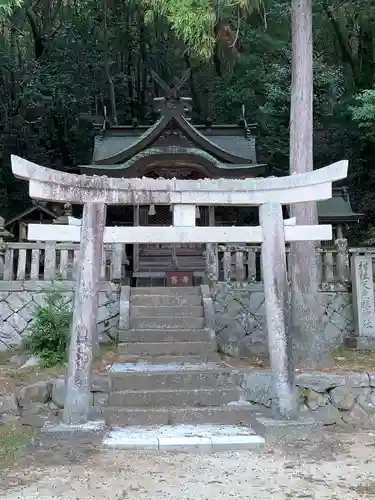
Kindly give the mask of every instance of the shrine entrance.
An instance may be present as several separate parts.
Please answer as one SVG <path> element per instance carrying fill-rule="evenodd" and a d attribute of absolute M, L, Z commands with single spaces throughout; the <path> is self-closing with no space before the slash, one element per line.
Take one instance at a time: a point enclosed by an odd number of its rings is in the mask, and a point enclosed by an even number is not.
<path fill-rule="evenodd" d="M 206 267 L 204 253 L 206 248 L 204 244 L 198 243 L 189 243 L 157 244 L 152 243 L 148 244 L 133 244 L 133 286 L 147 286 L 151 285 L 158 286 L 189 286 L 201 284 L 205 276 Z M 134 225 L 148 227 L 152 226 L 165 227 L 173 226 L 173 211 L 171 205 L 140 205 L 134 207 Z M 146 173 L 147 177 L 156 178 L 176 178 L 197 180 L 204 177 L 204 173 L 198 169 L 185 168 L 169 170 L 165 168 L 159 169 L 154 167 Z M 206 226 L 215 225 L 214 216 L 214 207 L 202 206 L 197 206 L 195 212 L 196 226 Z"/>

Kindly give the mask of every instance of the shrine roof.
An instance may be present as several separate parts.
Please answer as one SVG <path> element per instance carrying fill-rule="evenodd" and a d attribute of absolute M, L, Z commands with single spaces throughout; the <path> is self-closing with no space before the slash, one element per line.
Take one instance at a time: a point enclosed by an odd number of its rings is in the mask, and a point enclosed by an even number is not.
<path fill-rule="evenodd" d="M 331 223 L 334 222 L 356 222 L 361 218 L 363 214 L 354 212 L 352 208 L 349 195 L 345 187 L 337 187 L 333 189 L 333 195 L 331 199 L 321 201 L 317 203 L 319 221 Z"/>
<path fill-rule="evenodd" d="M 203 127 L 196 127 L 183 115 L 170 113 L 168 116 L 164 115 L 153 125 L 149 127 L 113 127 L 106 129 L 95 137 L 92 164 L 111 165 L 125 162 L 145 150 L 155 146 L 175 146 L 199 149 L 210 154 L 222 163 L 245 165 L 256 164 L 256 151 L 255 138 L 248 133 L 244 128 L 239 126 Z"/>
<path fill-rule="evenodd" d="M 245 137 L 244 129 L 224 127 L 222 129 L 204 128 L 199 129 L 191 125 L 191 128 L 203 139 L 219 150 L 218 153 L 227 154 L 237 160 L 233 164 L 247 164 L 256 163 L 256 151 L 255 138 L 252 136 Z M 130 150 L 141 144 L 142 141 L 145 137 L 145 131 L 141 129 L 131 131 L 122 129 L 111 129 L 95 137 L 93 157 L 92 162 L 97 164 L 114 157 L 117 157 L 123 153 L 127 156 L 126 151 Z"/>
<path fill-rule="evenodd" d="M 29 215 L 35 211 L 41 211 L 47 214 L 53 219 L 58 219 L 59 214 L 54 211 L 47 206 L 47 202 L 40 202 L 33 200 L 31 202 L 31 206 L 19 213 L 15 216 L 4 223 L 4 227 L 7 227 L 21 219 Z"/>

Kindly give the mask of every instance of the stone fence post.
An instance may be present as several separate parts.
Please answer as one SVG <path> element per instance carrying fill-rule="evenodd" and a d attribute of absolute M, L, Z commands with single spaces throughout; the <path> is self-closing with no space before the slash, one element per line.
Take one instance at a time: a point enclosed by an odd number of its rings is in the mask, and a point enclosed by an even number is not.
<path fill-rule="evenodd" d="M 339 282 L 344 285 L 347 285 L 349 281 L 349 257 L 348 244 L 347 239 L 343 238 L 335 239 L 335 244 L 337 248 L 337 278 Z"/>
<path fill-rule="evenodd" d="M 4 275 L 5 257 L 5 247 L 4 238 L 9 238 L 13 236 L 13 235 L 4 228 L 4 224 L 5 222 L 4 218 L 0 217 L 0 279 L 3 279 Z"/>
<path fill-rule="evenodd" d="M 217 282 L 219 278 L 219 264 L 218 251 L 217 244 L 206 243 L 206 249 L 204 253 L 205 257 L 206 269 L 206 283 L 212 288 L 213 284 Z"/>

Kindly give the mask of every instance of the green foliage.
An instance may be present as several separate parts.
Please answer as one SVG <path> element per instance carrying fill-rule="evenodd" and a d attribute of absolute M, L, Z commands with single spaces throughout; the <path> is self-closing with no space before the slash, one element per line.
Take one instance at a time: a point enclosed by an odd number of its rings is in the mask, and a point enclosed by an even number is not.
<path fill-rule="evenodd" d="M 350 109 L 352 112 L 353 119 L 357 122 L 359 127 L 363 133 L 367 138 L 375 143 L 375 89 L 368 89 L 370 90 L 365 90 L 358 94 L 355 98 L 355 105 L 351 106 Z"/>
<path fill-rule="evenodd" d="M 143 1 L 147 11 L 146 18 L 147 22 L 154 22 L 157 16 L 163 16 L 168 20 L 177 37 L 183 41 L 186 48 L 190 54 L 208 60 L 213 54 L 216 46 L 217 34 L 214 29 L 219 27 L 220 23 L 226 22 L 228 27 L 233 25 L 232 21 L 236 20 L 236 29 L 239 30 L 242 21 L 255 11 L 260 11 L 263 5 L 263 0 L 147 0 Z M 236 39 L 235 33 L 232 42 Z"/>
<path fill-rule="evenodd" d="M 33 355 L 40 356 L 42 362 L 45 367 L 51 367 L 66 362 L 68 353 L 70 326 L 72 315 L 72 311 L 71 304 L 67 302 L 60 292 L 56 291 L 52 291 L 46 295 L 46 305 L 38 309 L 30 330 L 24 340 L 24 349 L 29 353 Z"/>
<path fill-rule="evenodd" d="M 193 123 L 233 124 L 240 120 L 244 103 L 248 124 L 256 124 L 250 129 L 257 136 L 258 162 L 270 165 L 272 173 L 279 174 L 288 171 L 291 58 L 290 0 L 100 0 L 80 0 L 73 2 L 24 2 L 20 0 L 0 0 L 0 190 L 1 216 L 9 219 L 30 203 L 25 183 L 14 179 L 10 167 L 10 154 L 15 154 L 57 170 L 91 162 L 95 123 L 103 124 L 104 106 L 110 121 L 113 117 L 113 99 L 119 125 L 155 123 L 151 97 L 163 93 L 150 79 L 150 69 L 155 70 L 169 85 L 189 67 L 192 75 L 182 91 L 194 99 Z M 375 80 L 375 6 L 366 0 L 314 0 L 314 163 L 317 168 L 347 157 L 350 161 L 349 176 L 352 200 L 357 202 L 354 207 L 365 212 L 373 221 L 375 214 L 375 170 L 372 163 L 375 153 L 374 101 L 372 88 Z"/>
<path fill-rule="evenodd" d="M 0 0 L 0 17 L 1 19 L 1 15 L 8 14 L 10 14 L 14 8 L 18 7 L 18 6 L 22 5 L 23 0 Z"/>

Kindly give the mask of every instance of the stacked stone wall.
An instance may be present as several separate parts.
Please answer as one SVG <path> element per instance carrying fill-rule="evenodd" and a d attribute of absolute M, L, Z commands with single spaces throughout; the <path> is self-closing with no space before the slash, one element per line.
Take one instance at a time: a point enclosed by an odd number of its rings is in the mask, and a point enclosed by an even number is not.
<path fill-rule="evenodd" d="M 255 284 L 240 286 L 221 283 L 216 286 L 213 293 L 213 300 L 215 312 L 215 327 L 219 348 L 226 355 L 237 357 L 268 356 L 267 333 L 265 322 L 265 300 L 262 286 Z M 319 292 L 320 313 L 322 320 L 324 341 L 333 349 L 341 346 L 345 338 L 351 335 L 354 330 L 353 310 L 351 293 L 340 291 L 330 291 L 328 292 Z"/>
<path fill-rule="evenodd" d="M 44 281 L 6 282 L 2 281 L 0 291 L 0 352 L 19 346 L 30 328 L 38 309 L 46 305 L 46 296 L 52 291 L 58 291 L 66 302 L 73 304 L 73 298 L 75 286 L 74 282 L 61 282 L 49 283 Z M 119 286 L 109 283 L 105 283 L 101 287 L 97 317 L 98 329 L 102 342 L 117 338 L 119 315 Z"/>
<path fill-rule="evenodd" d="M 315 372 L 316 373 L 301 373 L 296 376 L 296 381 L 300 413 L 308 414 L 324 425 L 336 425 L 366 428 L 373 428 L 375 423 L 375 373 L 348 373 L 344 374 Z M 255 372 L 242 375 L 241 387 L 245 390 L 245 399 L 255 408 L 271 408 L 273 398 L 270 372 Z"/>

